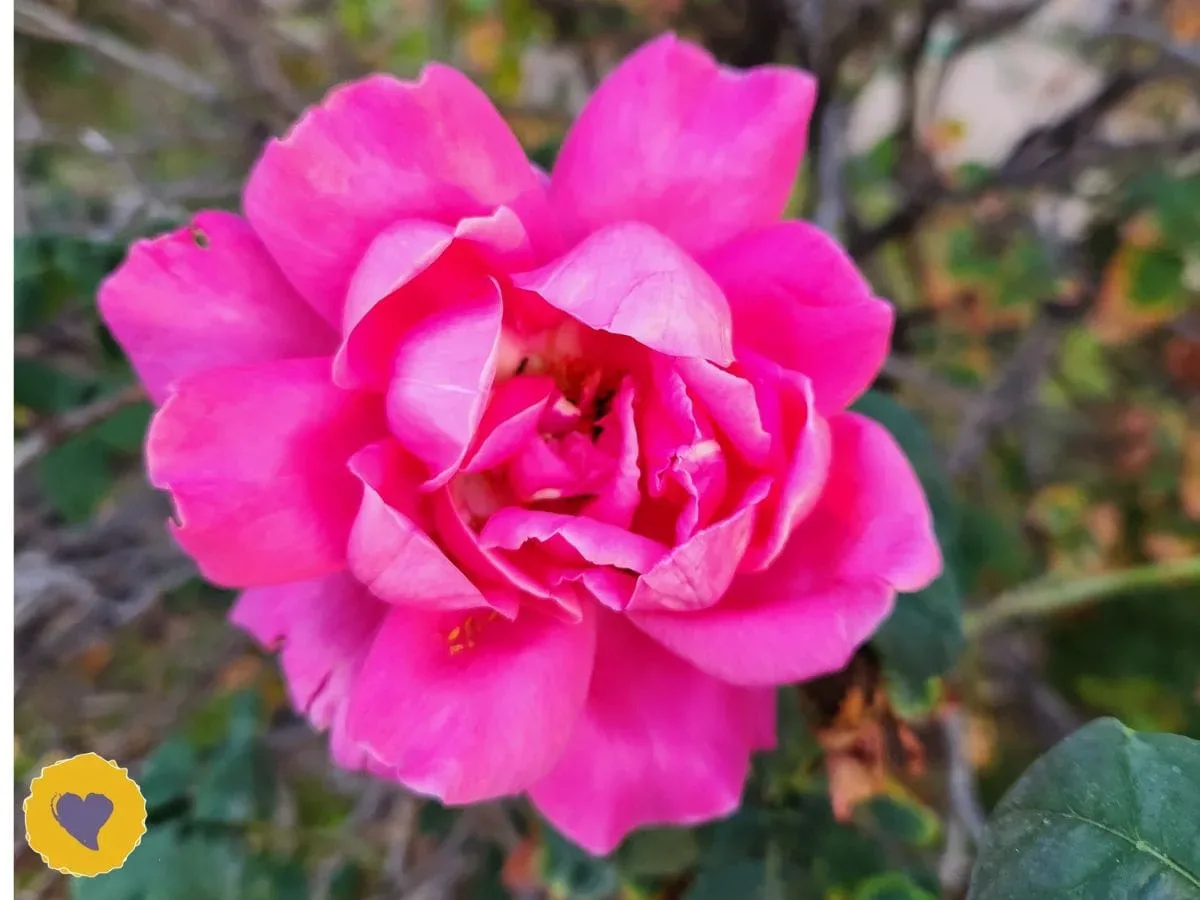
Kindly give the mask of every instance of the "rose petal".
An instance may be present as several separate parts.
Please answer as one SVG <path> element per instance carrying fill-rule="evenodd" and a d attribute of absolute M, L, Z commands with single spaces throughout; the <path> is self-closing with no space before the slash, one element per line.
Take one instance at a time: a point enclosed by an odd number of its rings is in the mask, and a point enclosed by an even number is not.
<path fill-rule="evenodd" d="M 819 411 L 825 415 L 842 410 L 868 387 L 881 368 L 888 352 L 894 315 L 891 305 L 873 296 L 870 287 L 849 257 L 832 238 L 806 222 L 788 221 L 757 230 L 738 238 L 701 261 L 723 290 L 730 304 L 738 348 L 746 347 L 810 378 Z"/>
<path fill-rule="evenodd" d="M 461 464 L 476 433 L 493 382 L 500 339 L 503 308 L 499 286 L 490 279 L 486 282 L 488 289 L 473 305 L 452 309 L 429 318 L 412 330 L 398 347 L 386 396 L 387 417 L 392 431 L 404 447 L 428 465 L 433 475 L 424 488 L 431 489 L 445 484 Z"/>
<path fill-rule="evenodd" d="M 383 417 L 378 398 L 341 391 L 329 382 L 330 358 L 319 358 L 213 370 L 183 378 L 152 421 L 147 440 L 146 457 L 151 483 L 172 493 L 176 510 L 175 536 L 209 580 L 231 587 L 306 580 L 344 568 L 346 541 L 362 492 L 346 464 L 352 452 L 384 435 Z"/>
<path fill-rule="evenodd" d="M 632 379 L 627 377 L 614 397 L 610 412 L 599 424 L 604 428 L 597 443 L 599 449 L 616 461 L 611 476 L 595 498 L 584 509 L 585 515 L 626 529 L 630 527 L 641 498 L 638 435 L 634 415 L 634 401 L 635 389 Z"/>
<path fill-rule="evenodd" d="M 721 602 L 708 609 L 690 613 L 630 612 L 631 621 L 671 649 L 718 678 L 749 685 L 780 684 L 811 678 L 840 669 L 889 614 L 896 592 L 923 588 L 939 573 L 941 561 L 930 514 L 914 472 L 888 433 L 881 426 L 858 415 L 846 413 L 831 418 L 832 462 L 825 487 L 814 510 L 800 522 L 776 562 L 764 571 L 736 576 Z"/>
<path fill-rule="evenodd" d="M 573 250 L 539 270 L 517 276 L 514 283 L 592 328 L 632 338 L 646 347 L 671 356 L 705 358 L 724 365 L 733 360 L 731 327 L 727 303 L 710 278 L 672 241 L 649 226 L 633 222 L 615 224 L 591 235 Z"/>
<path fill-rule="evenodd" d="M 764 479 L 752 483 L 733 514 L 722 520 L 699 531 L 688 540 L 671 551 L 640 578 L 628 607 L 629 611 L 664 609 L 683 611 L 704 609 L 718 602 L 731 584 L 753 535 L 755 509 L 769 493 L 769 482 Z"/>
<path fill-rule="evenodd" d="M 861 644 L 869 638 L 891 611 L 895 590 L 881 580 L 854 584 L 844 583 L 816 587 L 803 578 L 793 582 L 788 576 L 785 553 L 777 566 L 760 573 L 738 577 L 720 605 L 696 612 L 630 612 L 630 621 L 672 651 L 713 676 L 733 684 L 753 686 L 789 684 L 841 670 Z"/>
<path fill-rule="evenodd" d="M 890 434 L 880 424 L 857 414 L 842 412 L 829 420 L 832 449 L 828 478 L 815 508 L 796 526 L 788 546 L 788 569 L 810 571 L 817 579 L 834 578 L 844 581 L 879 579 L 906 593 L 926 587 L 942 570 L 941 552 L 933 531 L 932 516 L 916 474 Z"/>
<path fill-rule="evenodd" d="M 335 347 L 336 335 L 295 292 L 245 221 L 224 211 L 198 213 L 190 226 L 152 239 L 134 242 L 123 264 L 102 283 L 97 297 L 101 314 L 154 401 L 161 402 L 174 379 L 211 368 L 327 354 Z"/>
<path fill-rule="evenodd" d="M 553 169 L 551 196 L 572 244 L 593 231 L 618 221 L 635 219 L 653 226 L 691 253 L 718 246 L 748 229 L 776 220 L 786 205 L 806 143 L 808 121 L 817 95 L 814 78 L 794 68 L 762 66 L 744 73 L 717 65 L 706 51 L 667 34 L 639 49 L 603 80 L 565 140 Z"/>
<path fill-rule="evenodd" d="M 763 746 L 772 731 L 763 699 L 768 692 L 737 688 L 705 675 L 664 650 L 615 615 L 602 613 L 596 650 L 596 667 L 584 711 L 557 766 L 528 790 L 535 807 L 560 831 L 595 856 L 608 855 L 631 830 L 650 825 L 690 825 L 726 815 L 737 808 L 748 773 L 751 749 Z"/>
<path fill-rule="evenodd" d="M 527 444 L 512 460 L 508 467 L 509 485 L 516 501 L 524 503 L 594 495 L 603 484 L 611 480 L 616 461 L 596 447 L 588 437 L 579 433 L 569 433 L 557 439 L 537 438 Z"/>
<path fill-rule="evenodd" d="M 478 472 L 493 468 L 510 459 L 536 436 L 539 422 L 548 402 L 556 389 L 552 379 L 544 376 L 526 376 L 522 375 L 496 385 L 477 429 L 475 445 L 470 452 L 462 468 L 465 473 Z"/>
<path fill-rule="evenodd" d="M 464 217 L 486 215 L 501 204 L 512 208 L 524 225 L 543 236 L 549 226 L 544 189 L 515 137 L 485 95 L 463 75 L 442 65 L 430 64 L 415 84 L 379 74 L 338 88 L 300 120 L 283 139 L 269 144 L 250 176 L 243 199 L 247 217 L 298 291 L 331 323 L 340 323 L 349 279 L 372 240 L 387 226 L 403 219 L 426 219 L 452 226 Z"/>
<path fill-rule="evenodd" d="M 688 391 L 706 411 L 715 425 L 728 439 L 738 453 L 751 465 L 762 466 L 766 464 L 772 448 L 772 437 L 765 427 L 760 414 L 754 386 L 744 378 L 702 360 L 679 360 L 676 368 Z"/>
<path fill-rule="evenodd" d="M 480 543 L 486 547 L 515 551 L 530 541 L 548 545 L 548 551 L 565 561 L 581 559 L 592 565 L 611 566 L 639 573 L 648 571 L 667 553 L 667 548 L 657 542 L 613 525 L 584 517 L 512 507 L 497 511 L 487 522 L 480 534 Z"/>
<path fill-rule="evenodd" d="M 346 704 L 353 680 L 373 641 L 388 608 L 345 572 L 313 580 L 250 589 L 241 593 L 229 615 L 232 622 L 255 638 L 267 650 L 278 650 L 288 693 L 295 709 L 306 715 L 317 730 L 331 726 Z"/>
<path fill-rule="evenodd" d="M 439 223 L 407 219 L 384 230 L 369 246 L 350 283 L 341 327 L 345 338 L 335 357 L 334 380 L 343 387 L 381 390 L 386 386 L 395 350 L 407 333 L 424 318 L 461 306 L 463 301 L 489 291 L 487 271 L 504 271 L 502 263 L 513 262 L 512 255 L 528 244 L 526 233 L 512 211 L 502 207 L 490 215 L 462 220 L 454 229 Z"/>
<path fill-rule="evenodd" d="M 587 615 L 575 625 L 523 612 L 514 623 L 492 614 L 433 613 L 406 607 L 394 607 L 387 617 L 357 678 L 350 704 L 347 732 L 408 787 L 451 804 L 470 803 L 518 793 L 545 774 L 562 754 L 582 708 L 591 676 L 595 642 L 595 616 Z"/>
<path fill-rule="evenodd" d="M 388 602 L 415 606 L 428 610 L 496 609 L 509 618 L 515 617 L 517 602 L 516 592 L 482 591 L 449 559 L 429 534 L 429 518 L 421 516 L 415 506 L 420 481 L 411 465 L 405 466 L 404 454 L 391 441 L 365 448 L 349 461 L 350 468 L 363 482 L 363 501 L 350 533 L 347 553 L 350 570 L 374 595 Z M 398 496 L 402 499 L 393 505 L 388 500 Z"/>
<path fill-rule="evenodd" d="M 797 524 L 811 512 L 821 495 L 830 464 L 831 442 L 828 424 L 816 410 L 810 381 L 803 376 L 764 360 L 760 361 L 748 358 L 742 363 L 755 372 L 755 384 L 759 394 L 772 393 L 779 408 L 775 438 L 781 463 L 776 470 L 772 492 L 760 507 L 755 537 L 743 561 L 743 570 L 763 569 L 773 563 L 783 549 Z"/>

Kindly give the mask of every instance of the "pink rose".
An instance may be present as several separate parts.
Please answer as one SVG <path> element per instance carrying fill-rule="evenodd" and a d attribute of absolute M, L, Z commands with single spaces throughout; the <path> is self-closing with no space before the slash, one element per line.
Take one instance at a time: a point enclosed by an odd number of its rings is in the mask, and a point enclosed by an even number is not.
<path fill-rule="evenodd" d="M 200 213 L 191 227 L 136 245 L 99 294 L 103 313 L 159 408 L 146 443 L 151 481 L 174 496 L 176 538 L 212 582 L 243 588 L 232 619 L 280 655 L 294 704 L 330 735 L 333 758 L 457 805 L 524 792 L 553 824 L 588 850 L 604 854 L 633 829 L 655 823 L 698 823 L 737 808 L 752 753 L 775 742 L 774 686 L 837 671 L 887 616 L 896 593 L 926 586 L 941 568 L 929 512 L 913 471 L 884 429 L 844 408 L 871 383 L 887 352 L 892 316 L 834 240 L 804 222 L 779 222 L 803 151 L 816 85 L 796 69 L 721 69 L 703 50 L 666 36 L 637 51 L 603 83 L 566 139 L 551 178 L 534 168 L 488 99 L 457 71 L 431 64 L 416 84 L 379 75 L 338 89 L 263 153 L 245 188 L 244 215 Z"/>

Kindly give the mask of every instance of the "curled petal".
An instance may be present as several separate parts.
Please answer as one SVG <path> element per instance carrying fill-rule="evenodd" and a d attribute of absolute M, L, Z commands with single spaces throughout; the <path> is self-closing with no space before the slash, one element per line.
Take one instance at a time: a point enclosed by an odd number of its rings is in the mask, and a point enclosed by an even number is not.
<path fill-rule="evenodd" d="M 586 516 L 628 529 L 632 523 L 640 500 L 640 476 L 638 436 L 634 413 L 634 386 L 631 378 L 626 378 L 613 400 L 611 411 L 601 423 L 604 429 L 597 443 L 598 448 L 615 461 L 611 476 L 595 498 L 585 509 Z"/>
<path fill-rule="evenodd" d="M 593 565 L 612 566 L 640 573 L 648 571 L 667 553 L 667 548 L 657 542 L 616 526 L 585 517 L 509 507 L 499 511 L 490 518 L 480 534 L 481 544 L 489 547 L 514 551 L 531 541 L 546 545 L 549 552 L 555 553 L 564 561 L 578 561 Z"/>
<path fill-rule="evenodd" d="M 98 302 L 102 317 L 124 350 L 153 400 L 162 402 L 172 381 L 210 368 L 329 354 L 337 341 L 334 331 L 297 295 L 244 219 L 225 212 L 198 213 L 192 225 L 150 240 L 134 242 L 123 264 L 99 287 Z"/>
<path fill-rule="evenodd" d="M 763 466 L 768 462 L 772 446 L 772 435 L 765 427 L 760 412 L 754 386 L 745 378 L 701 360 L 680 360 L 677 365 L 678 372 L 689 393 L 703 406 L 715 425 L 739 454 L 752 465 Z"/>
<path fill-rule="evenodd" d="M 821 495 L 830 464 L 831 442 L 828 424 L 816 410 L 810 382 L 803 376 L 765 361 L 754 361 L 753 366 L 757 376 L 755 381 L 762 403 L 771 403 L 779 408 L 774 412 L 776 455 L 775 481 L 770 495 L 760 508 L 756 537 L 743 562 L 743 570 L 763 569 L 772 564 L 783 549 L 797 524 L 811 512 Z"/>
<path fill-rule="evenodd" d="M 463 471 L 470 473 L 481 472 L 499 465 L 510 459 L 536 437 L 539 423 L 550 399 L 556 390 L 553 380 L 548 377 L 522 375 L 496 385 L 479 425 L 475 443 L 464 464 Z"/>
<path fill-rule="evenodd" d="M 770 485 L 766 479 L 752 484 L 733 514 L 701 530 L 689 539 L 672 550 L 640 578 L 628 607 L 630 611 L 657 609 L 685 611 L 707 608 L 720 601 L 733 580 L 753 534 L 756 507 L 767 495 Z"/>
<path fill-rule="evenodd" d="M 776 220 L 784 210 L 806 145 L 808 121 L 816 99 L 815 79 L 793 68 L 764 66 L 743 72 L 719 66 L 704 50 L 666 34 L 631 55 L 601 83 L 563 143 L 552 174 L 551 200 L 565 223 L 569 242 L 614 222 L 635 219 L 650 224 L 691 253 L 718 246 L 746 230 Z"/>
<path fill-rule="evenodd" d="M 649 348 L 671 356 L 705 358 L 723 365 L 733 361 L 732 334 L 728 305 L 713 281 L 671 240 L 647 225 L 626 221 L 593 234 L 569 253 L 539 270 L 515 277 L 515 283 L 591 328 L 630 337 Z"/>
<path fill-rule="evenodd" d="M 495 375 L 503 311 L 499 286 L 488 278 L 486 289 L 475 304 L 450 310 L 427 319 L 406 336 L 397 349 L 386 395 L 386 411 L 392 432 L 407 449 L 428 465 L 433 475 L 424 489 L 443 486 L 461 465 L 476 434 Z"/>
<path fill-rule="evenodd" d="M 454 229 L 436 222 L 409 219 L 390 226 L 373 240 L 359 264 L 350 283 L 342 323 L 344 340 L 335 357 L 334 378 L 341 387 L 382 390 L 386 384 L 393 354 L 405 335 L 421 320 L 454 308 L 487 291 L 488 271 L 504 271 L 504 264 L 523 260 L 522 249 L 528 243 L 525 231 L 510 209 L 502 207 L 490 215 L 462 220 Z"/>

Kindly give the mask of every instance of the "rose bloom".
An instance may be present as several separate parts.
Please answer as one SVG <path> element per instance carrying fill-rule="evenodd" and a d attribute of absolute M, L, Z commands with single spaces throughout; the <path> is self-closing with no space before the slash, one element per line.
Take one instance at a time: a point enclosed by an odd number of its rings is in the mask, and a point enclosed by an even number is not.
<path fill-rule="evenodd" d="M 700 49 L 666 35 L 632 54 L 597 90 L 566 139 L 550 177 L 534 167 L 485 95 L 456 70 L 431 64 L 415 84 L 380 75 L 340 87 L 263 152 L 244 189 L 244 216 L 205 211 L 188 228 L 137 244 L 99 292 L 102 313 L 159 408 L 146 439 L 149 477 L 175 500 L 174 536 L 212 582 L 243 589 L 231 618 L 280 657 L 293 703 L 329 738 L 337 765 L 368 771 L 453 805 L 524 793 L 552 824 L 592 853 L 606 853 L 641 825 L 701 823 L 737 808 L 753 752 L 774 746 L 776 686 L 839 670 L 889 613 L 896 593 L 925 587 L 941 569 L 929 511 L 912 469 L 884 429 L 844 408 L 871 383 L 887 353 L 893 316 L 832 238 L 804 222 L 779 222 L 804 150 L 816 84 L 798 69 L 723 69 Z"/>

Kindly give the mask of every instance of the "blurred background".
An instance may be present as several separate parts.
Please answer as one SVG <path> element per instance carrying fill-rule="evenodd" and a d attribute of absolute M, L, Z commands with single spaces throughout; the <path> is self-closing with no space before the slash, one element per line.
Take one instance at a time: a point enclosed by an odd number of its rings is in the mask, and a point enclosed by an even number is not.
<path fill-rule="evenodd" d="M 151 810 L 151 832 L 122 871 L 69 885 L 17 840 L 18 897 L 96 899 L 617 897 L 623 900 L 962 897 L 985 813 L 1036 755 L 1092 717 L 1115 714 L 1131 727 L 1200 736 L 1200 612 L 1196 574 L 1200 529 L 1200 0 L 16 0 L 15 169 L 16 797 L 44 764 L 90 749 L 137 771 Z M 430 59 L 452 62 L 486 87 L 533 158 L 549 167 L 566 128 L 602 75 L 640 42 L 668 28 L 702 43 L 729 65 L 796 64 L 817 72 L 823 89 L 791 211 L 837 233 L 899 315 L 893 355 L 867 409 L 896 433 L 926 482 L 952 566 L 933 588 L 903 600 L 876 642 L 841 674 L 784 694 L 784 749 L 761 763 L 744 812 L 720 827 L 639 835 L 610 860 L 589 860 L 514 804 L 455 812 L 330 768 L 320 738 L 291 713 L 273 664 L 222 621 L 231 597 L 203 584 L 165 534 L 166 503 L 144 483 L 138 454 L 150 410 L 94 308 L 95 287 L 137 238 L 181 223 L 198 208 L 237 208 L 242 178 L 262 146 L 335 83 L 377 70 L 411 77 Z"/>

